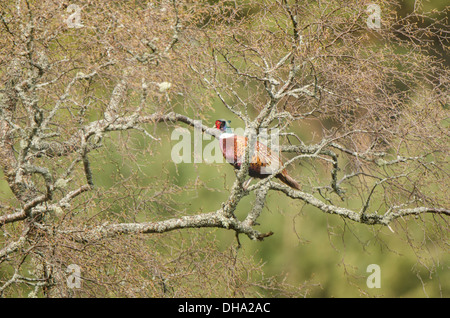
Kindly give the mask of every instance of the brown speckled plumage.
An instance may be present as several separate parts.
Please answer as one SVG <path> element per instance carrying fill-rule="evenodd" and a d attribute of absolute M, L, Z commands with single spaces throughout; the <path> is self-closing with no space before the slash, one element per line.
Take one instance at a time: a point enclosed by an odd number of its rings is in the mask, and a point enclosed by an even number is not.
<path fill-rule="evenodd" d="M 276 172 L 282 167 L 283 163 L 279 156 L 264 144 L 256 140 L 254 151 L 250 150 L 249 176 L 256 178 L 265 178 Z M 231 164 L 237 169 L 240 169 L 244 154 L 245 148 L 247 145 L 247 137 L 230 134 L 226 137 L 220 139 L 220 147 L 226 161 Z M 275 176 L 284 183 L 295 189 L 300 190 L 300 186 L 294 179 L 290 177 L 284 168 L 282 171 Z M 216 128 L 221 129 L 221 125 L 216 121 Z"/>

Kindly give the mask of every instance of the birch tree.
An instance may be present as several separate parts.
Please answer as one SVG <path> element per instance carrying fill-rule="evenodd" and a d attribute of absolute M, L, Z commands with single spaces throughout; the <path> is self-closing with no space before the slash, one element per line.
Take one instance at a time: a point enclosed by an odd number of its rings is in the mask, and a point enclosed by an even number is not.
<path fill-rule="evenodd" d="M 269 282 L 255 282 L 242 278 L 242 272 L 256 265 L 218 251 L 214 245 L 200 240 L 204 228 L 219 228 L 235 233 L 239 245 L 241 239 L 269 240 L 273 233 L 269 224 L 258 224 L 269 192 L 279 192 L 279 198 L 313 206 L 318 212 L 370 227 L 380 227 L 396 233 L 396 225 L 415 218 L 442 234 L 443 249 L 448 238 L 449 201 L 444 190 L 448 188 L 448 70 L 442 57 L 449 52 L 445 17 L 418 9 L 406 16 L 397 18 L 395 5 L 381 1 L 371 12 L 368 1 L 259 1 L 210 3 L 206 1 L 83 1 L 73 2 L 17 0 L 0 4 L 0 77 L 0 157 L 5 193 L 1 198 L 0 226 L 2 231 L 0 293 L 5 296 L 28 291 L 37 296 L 156 295 L 202 295 L 201 286 L 188 290 L 176 285 L 187 277 L 209 287 L 211 295 L 238 294 L 241 287 L 259 284 L 271 289 Z M 132 136 L 142 136 L 149 162 L 165 160 L 172 165 L 164 143 L 177 126 L 216 138 L 214 107 L 227 111 L 234 122 L 246 129 L 246 137 L 266 129 L 278 129 L 284 165 L 303 188 L 296 191 L 276 181 L 275 174 L 247 184 L 250 148 L 223 200 L 212 210 L 191 210 L 175 199 L 181 193 L 203 188 L 201 180 L 185 188 L 175 185 L 171 173 L 164 168 L 156 179 L 147 180 Z M 68 265 L 79 264 L 85 288 L 78 290 L 67 286 Z M 101 168 L 130 161 L 135 169 L 128 178 Z M 209 255 L 215 265 L 200 262 L 196 273 L 188 264 L 196 254 Z M 234 213 L 244 198 L 254 194 L 253 207 L 239 217 Z M 168 259 L 160 255 L 152 245 L 174 250 Z M 319 127 L 318 133 L 304 135 L 304 126 Z M 215 269 L 210 276 L 205 274 L 210 266 Z M 219 288 L 211 283 L 218 276 Z M 233 169 L 227 165 L 216 169 Z M 124 261 L 125 256 L 137 261 Z"/>

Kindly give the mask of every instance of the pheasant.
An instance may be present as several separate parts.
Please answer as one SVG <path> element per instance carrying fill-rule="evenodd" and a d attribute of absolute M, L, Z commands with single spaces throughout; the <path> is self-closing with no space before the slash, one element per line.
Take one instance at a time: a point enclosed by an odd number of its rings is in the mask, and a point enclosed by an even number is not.
<path fill-rule="evenodd" d="M 228 121 L 220 119 L 215 121 L 215 127 L 220 131 L 219 140 L 220 148 L 225 159 L 237 169 L 240 169 L 244 154 L 245 149 L 248 141 L 246 137 L 237 135 L 233 133 Z M 249 174 L 251 178 L 266 178 L 271 174 L 277 172 L 283 164 L 279 156 L 264 144 L 260 142 L 256 141 L 254 151 L 250 152 L 251 156 L 249 163 Z M 294 189 L 300 190 L 300 186 L 293 178 L 288 175 L 287 171 L 284 169 L 274 177 L 277 178 L 284 183 Z"/>

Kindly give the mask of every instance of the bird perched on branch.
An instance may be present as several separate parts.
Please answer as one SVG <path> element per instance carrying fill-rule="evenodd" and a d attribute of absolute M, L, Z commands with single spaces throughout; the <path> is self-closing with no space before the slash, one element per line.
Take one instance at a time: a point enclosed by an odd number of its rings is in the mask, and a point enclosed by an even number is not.
<path fill-rule="evenodd" d="M 275 177 L 293 189 L 300 190 L 300 185 L 291 177 L 290 177 L 285 169 L 280 172 L 277 171 L 284 165 L 278 154 L 262 143 L 256 140 L 254 149 L 250 149 L 249 162 L 249 175 L 253 178 L 265 178 L 274 173 L 278 172 Z M 237 135 L 233 133 L 229 124 L 230 121 L 220 119 L 215 121 L 215 127 L 220 131 L 219 140 L 220 148 L 225 159 L 237 169 L 240 169 L 241 165 L 244 160 L 244 152 L 248 142 L 246 137 Z"/>

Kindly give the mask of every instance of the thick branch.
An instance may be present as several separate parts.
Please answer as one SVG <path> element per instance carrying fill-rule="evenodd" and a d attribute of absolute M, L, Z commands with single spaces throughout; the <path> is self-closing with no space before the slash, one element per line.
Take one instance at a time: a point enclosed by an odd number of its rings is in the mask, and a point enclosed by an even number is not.
<path fill-rule="evenodd" d="M 87 231 L 74 230 L 74 240 L 81 242 L 87 242 L 94 241 L 123 234 L 140 234 L 163 233 L 179 229 L 194 228 L 209 228 L 213 227 L 218 228 L 231 229 L 239 233 L 245 234 L 250 238 L 256 240 L 261 240 L 268 235 L 263 234 L 255 230 L 250 226 L 241 222 L 234 218 L 227 218 L 223 216 L 223 211 L 219 210 L 214 212 L 189 216 L 154 222 L 132 223 L 107 224 L 93 228 Z"/>
<path fill-rule="evenodd" d="M 364 213 L 359 213 L 346 208 L 340 207 L 333 205 L 327 204 L 316 198 L 312 195 L 308 193 L 292 189 L 284 185 L 276 183 L 271 183 L 270 186 L 271 189 L 285 193 L 289 197 L 295 199 L 299 199 L 319 209 L 323 212 L 331 214 L 336 214 L 356 222 L 371 225 L 379 224 L 388 226 L 392 221 L 400 217 L 429 213 L 448 215 L 450 215 L 450 210 L 441 208 L 420 207 L 407 209 L 399 209 L 394 212 L 392 211 L 386 213 L 382 215 L 375 213 L 368 214 Z"/>

